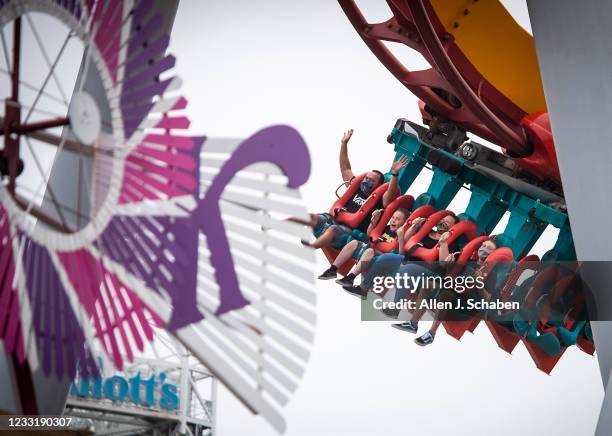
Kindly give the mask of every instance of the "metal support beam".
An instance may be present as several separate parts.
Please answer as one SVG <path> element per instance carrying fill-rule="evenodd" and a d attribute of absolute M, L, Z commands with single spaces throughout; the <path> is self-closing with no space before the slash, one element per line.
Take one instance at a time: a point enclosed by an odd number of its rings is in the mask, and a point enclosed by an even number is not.
<path fill-rule="evenodd" d="M 437 168 L 433 167 L 433 177 L 426 193 L 418 197 L 414 207 L 418 207 L 427 204 L 431 204 L 438 210 L 445 210 L 462 187 L 463 182 Z"/>
<path fill-rule="evenodd" d="M 477 230 L 479 234 L 484 232 L 489 236 L 495 227 L 501 219 L 506 211 L 502 204 L 490 195 L 473 186 L 471 196 L 465 212 L 461 214 L 461 218 L 468 219 L 475 222 L 479 226 Z"/>
<path fill-rule="evenodd" d="M 609 19 L 612 14 L 612 3 L 607 1 L 592 1 L 586 6 L 571 0 L 528 0 L 528 6 L 560 170 L 578 259 L 582 261 L 612 261 L 612 236 L 598 223 L 612 216 L 612 204 L 609 199 L 612 182 L 612 154 L 610 148 L 612 109 L 612 87 L 609 82 L 612 69 L 612 49 Z M 612 367 L 612 321 L 591 322 L 603 384 L 607 389 L 597 429 L 599 435 L 612 435 L 612 403 L 609 378 Z M 612 319 L 612 303 L 608 297 L 612 273 L 599 267 L 598 276 L 591 287 L 597 311 L 601 319 Z"/>
<path fill-rule="evenodd" d="M 0 130 L 0 134 L 9 133 L 23 134 L 56 127 L 60 127 L 65 126 L 69 124 L 69 119 L 64 117 L 65 118 L 59 118 L 25 124 L 20 124 L 5 126 L 3 125 Z"/>
<path fill-rule="evenodd" d="M 19 148 L 19 137 L 11 133 L 6 127 L 19 124 L 21 116 L 21 108 L 19 104 L 19 88 L 20 66 L 21 32 L 21 18 L 17 18 L 13 24 L 13 49 L 12 54 L 13 58 L 11 76 L 11 98 L 5 102 L 4 139 L 5 143 L 3 153 L 4 157 L 8 160 L 8 172 L 9 176 L 8 191 L 14 195 L 15 191 L 15 180 L 18 174 Z"/>

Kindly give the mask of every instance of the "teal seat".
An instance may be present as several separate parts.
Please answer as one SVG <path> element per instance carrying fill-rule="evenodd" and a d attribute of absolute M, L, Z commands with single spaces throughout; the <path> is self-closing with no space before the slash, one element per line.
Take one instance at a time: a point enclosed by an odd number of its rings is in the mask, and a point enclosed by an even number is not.
<path fill-rule="evenodd" d="M 515 264 L 497 263 L 493 267 L 488 275 L 495 274 L 495 278 L 494 289 L 490 291 L 492 291 L 495 295 L 499 295 L 503 287 L 507 280 L 509 272 L 516 266 Z"/>
<path fill-rule="evenodd" d="M 578 337 L 585 326 L 587 324 L 586 321 L 579 321 L 581 322 L 576 322 L 575 326 L 571 330 L 563 327 L 558 327 L 558 335 L 565 346 L 575 345 Z"/>
<path fill-rule="evenodd" d="M 592 342 L 593 340 L 592 331 L 591 326 L 589 322 L 587 322 L 584 328 L 584 335 L 586 339 Z"/>
<path fill-rule="evenodd" d="M 419 207 L 426 205 L 430 205 L 435 207 L 435 199 L 431 194 L 425 193 L 421 193 L 416 199 L 413 206 L 413 210 L 415 210 Z"/>
<path fill-rule="evenodd" d="M 513 318 L 513 327 L 516 333 L 535 345 L 550 357 L 559 354 L 561 351 L 561 345 L 559 340 L 553 332 L 540 333 L 537 329 L 538 325 L 536 314 L 537 312 L 537 308 L 524 308 Z"/>
<path fill-rule="evenodd" d="M 352 258 L 357 261 L 358 260 L 359 260 L 364 253 L 369 247 L 369 245 L 365 244 L 361 244 L 354 250 L 352 254 Z"/>
<path fill-rule="evenodd" d="M 541 262 L 555 262 L 559 260 L 560 260 L 560 254 L 556 251 L 552 249 L 548 251 L 542 256 Z"/>
<path fill-rule="evenodd" d="M 493 238 L 493 242 L 495 243 L 497 247 L 510 247 L 511 249 L 512 243 L 512 242 L 509 237 L 508 237 L 503 234 L 498 234 Z"/>
<path fill-rule="evenodd" d="M 537 309 L 532 307 L 521 307 L 518 313 L 515 313 L 512 322 L 514 331 L 522 337 L 526 337 L 532 327 L 532 323 L 537 328 L 537 321 L 533 321 L 537 319 Z"/>
<path fill-rule="evenodd" d="M 524 320 L 520 314 L 516 314 L 518 315 L 514 315 L 513 321 L 512 323 L 514 331 L 519 335 L 523 337 L 525 337 L 530 327 L 530 323 Z"/>
<path fill-rule="evenodd" d="M 562 350 L 561 345 L 558 338 L 551 332 L 540 334 L 537 330 L 537 323 L 533 322 L 530 326 L 527 331 L 526 339 L 534 344 L 543 351 L 546 355 L 550 356 L 554 356 L 559 354 Z"/>
<path fill-rule="evenodd" d="M 357 229 L 353 229 L 352 232 L 351 236 L 351 240 L 354 239 L 364 242 L 369 242 L 369 238 L 368 235 L 362 232 Z"/>

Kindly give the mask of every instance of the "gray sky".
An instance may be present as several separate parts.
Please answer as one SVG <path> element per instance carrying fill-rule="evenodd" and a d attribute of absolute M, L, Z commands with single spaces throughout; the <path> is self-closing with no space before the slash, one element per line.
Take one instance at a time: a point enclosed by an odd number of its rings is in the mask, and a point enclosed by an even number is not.
<path fill-rule="evenodd" d="M 313 165 L 312 177 L 302 191 L 311 211 L 325 211 L 334 199 L 333 191 L 340 182 L 337 158 L 339 140 L 343 130 L 355 128 L 349 154 L 356 172 L 372 168 L 387 169 L 392 157 L 392 147 L 384 140 L 398 117 L 420 120 L 415 97 L 398 83 L 362 42 L 334 0 L 233 2 L 182 0 L 173 31 L 171 49 L 178 59 L 177 72 L 184 80 L 184 92 L 191 103 L 188 110 L 194 132 L 214 136 L 245 137 L 270 124 L 286 123 L 298 128 L 310 147 Z M 550 377 L 538 371 L 521 343 L 511 356 L 499 350 L 484 324 L 459 342 L 440 332 L 433 346 L 422 349 L 412 343 L 413 336 L 390 328 L 386 323 L 360 322 L 359 303 L 329 282 L 317 283 L 319 321 L 312 356 L 304 378 L 285 411 L 289 435 L 384 435 L 427 434 L 571 435 L 593 434 L 603 393 L 596 360 L 573 347 L 567 351 Z M 254 417 L 225 390 L 221 390 L 218 407 L 219 436 L 275 434 L 261 418 Z M 503 2 L 524 27 L 529 28 L 525 2 Z M 368 17 L 381 20 L 389 18 L 384 1 L 377 10 L 373 2 L 360 1 L 369 8 Z M 556 231 L 550 230 L 532 251 L 540 254 L 552 245 Z M 416 196 L 427 188 L 428 176 L 420 177 L 409 192 Z M 468 199 L 464 191 L 449 207 L 461 213 Z M 397 51 L 422 67 L 426 66 L 406 48 Z M 318 256 L 320 271 L 327 267 L 322 255 Z"/>

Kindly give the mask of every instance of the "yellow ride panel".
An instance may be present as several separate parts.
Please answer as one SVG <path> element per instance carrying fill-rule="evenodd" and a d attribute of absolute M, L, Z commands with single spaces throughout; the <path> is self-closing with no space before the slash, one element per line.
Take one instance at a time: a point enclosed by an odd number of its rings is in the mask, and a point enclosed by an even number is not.
<path fill-rule="evenodd" d="M 454 36 L 456 43 L 465 55 L 486 80 L 528 114 L 539 111 L 546 111 L 546 106 L 533 37 L 518 24 L 502 4 L 497 0 L 429 0 L 447 32 Z"/>

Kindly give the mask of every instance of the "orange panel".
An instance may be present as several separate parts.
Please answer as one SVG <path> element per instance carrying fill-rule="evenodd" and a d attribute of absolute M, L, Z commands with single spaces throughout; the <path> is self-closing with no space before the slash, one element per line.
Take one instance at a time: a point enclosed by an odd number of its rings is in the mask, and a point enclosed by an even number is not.
<path fill-rule="evenodd" d="M 519 25 L 501 3 L 496 0 L 430 0 L 435 12 L 448 33 L 452 34 L 463 53 L 483 76 L 491 84 L 527 113 L 546 111 L 546 106 L 533 37 Z"/>

